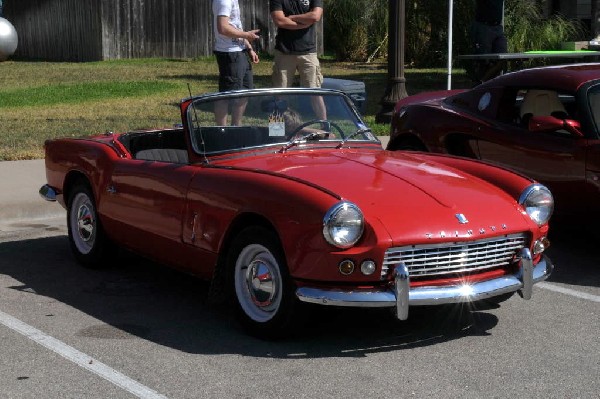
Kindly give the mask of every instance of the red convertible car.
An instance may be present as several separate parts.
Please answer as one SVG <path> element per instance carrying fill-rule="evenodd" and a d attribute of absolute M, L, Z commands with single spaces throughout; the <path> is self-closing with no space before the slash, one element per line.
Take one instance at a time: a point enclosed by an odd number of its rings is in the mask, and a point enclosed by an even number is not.
<path fill-rule="evenodd" d="M 600 86 L 600 64 L 578 64 L 572 65 L 538 68 L 509 73 L 486 82 L 472 89 L 425 93 L 405 98 L 397 103 L 392 119 L 391 135 L 387 150 L 407 149 L 449 154 L 483 160 L 520 172 L 546 185 L 554 195 L 556 203 L 555 213 L 560 219 L 572 221 L 574 216 L 588 220 L 600 220 Z"/>
<path fill-rule="evenodd" d="M 111 261 L 111 250 L 119 245 L 155 260 L 211 281 L 211 292 L 223 293 L 232 300 L 241 323 L 252 334 L 274 338 L 291 330 L 302 302 L 339 306 L 395 308 L 398 319 L 406 319 L 411 306 L 475 301 L 489 298 L 501 300 L 519 291 L 526 300 L 531 296 L 533 283 L 546 279 L 554 268 L 544 254 L 553 202 L 550 190 L 528 178 L 475 161 L 431 154 L 412 154 L 386 151 L 367 128 L 349 98 L 339 91 L 320 89 L 261 89 L 194 96 L 181 102 L 182 127 L 52 140 L 45 143 L 47 183 L 39 191 L 45 199 L 59 201 L 67 210 L 68 235 L 74 256 L 83 264 L 98 267 Z"/>

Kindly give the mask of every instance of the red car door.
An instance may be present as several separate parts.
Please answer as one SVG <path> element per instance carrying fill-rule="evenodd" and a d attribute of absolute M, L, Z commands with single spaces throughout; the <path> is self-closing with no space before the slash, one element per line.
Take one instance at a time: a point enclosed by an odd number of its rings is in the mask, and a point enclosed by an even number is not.
<path fill-rule="evenodd" d="M 162 162 L 124 159 L 116 162 L 106 193 L 103 193 L 98 207 L 107 231 L 113 239 L 125 246 L 158 260 L 168 263 L 181 263 L 176 259 L 183 252 L 182 227 L 188 185 L 197 168 L 196 166 Z"/>
<path fill-rule="evenodd" d="M 587 187 L 586 198 L 585 202 L 587 205 L 590 216 L 595 219 L 600 219 L 600 140 L 588 140 L 586 169 Z"/>

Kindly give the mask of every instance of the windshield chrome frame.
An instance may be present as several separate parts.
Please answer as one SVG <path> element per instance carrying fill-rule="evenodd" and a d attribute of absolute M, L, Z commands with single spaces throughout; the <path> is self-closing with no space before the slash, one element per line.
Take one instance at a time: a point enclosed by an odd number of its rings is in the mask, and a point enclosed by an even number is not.
<path fill-rule="evenodd" d="M 348 95 L 342 91 L 333 89 L 313 88 L 304 88 L 294 87 L 292 88 L 267 88 L 249 89 L 210 93 L 184 98 L 181 102 L 191 102 L 186 111 L 189 138 L 193 150 L 196 154 L 205 157 L 240 151 L 245 151 L 249 148 L 233 150 L 206 152 L 201 151 L 196 144 L 192 134 L 195 126 L 195 104 L 212 101 L 233 99 L 256 96 L 291 95 L 297 94 L 308 95 L 334 95 L 341 96 L 349 108 L 352 115 L 356 120 L 357 123 L 367 127 L 360 113 Z M 270 144 L 253 147 L 255 148 L 269 148 L 273 147 L 280 148 L 282 144 Z M 354 141 L 368 143 L 374 142 L 374 140 L 362 140 L 354 140 Z M 342 139 L 331 141 L 339 141 Z"/>

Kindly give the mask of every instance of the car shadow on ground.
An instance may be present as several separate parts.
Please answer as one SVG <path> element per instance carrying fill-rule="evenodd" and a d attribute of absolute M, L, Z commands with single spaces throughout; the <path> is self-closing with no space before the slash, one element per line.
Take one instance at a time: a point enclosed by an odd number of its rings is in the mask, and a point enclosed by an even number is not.
<path fill-rule="evenodd" d="M 546 253 L 549 257 L 555 266 L 553 273 L 548 280 L 550 282 L 563 283 L 571 285 L 586 287 L 600 287 L 600 252 L 595 249 L 598 244 L 598 235 L 587 232 L 582 228 L 577 226 L 560 224 L 562 225 L 551 225 L 549 237 L 551 242 L 551 246 Z"/>
<path fill-rule="evenodd" d="M 314 305 L 308 308 L 308 317 L 293 336 L 276 342 L 263 341 L 246 335 L 234 320 L 228 307 L 211 305 L 207 300 L 208 283 L 129 254 L 115 260 L 114 264 L 103 270 L 91 270 L 80 267 L 71 255 L 66 236 L 53 237 L 4 243 L 0 244 L 0 272 L 16 281 L 12 286 L 0 288 L 20 291 L 25 302 L 29 295 L 49 297 L 97 319 L 98 323 L 79 330 L 66 333 L 98 340 L 127 339 L 133 336 L 188 353 L 207 354 L 240 354 L 245 356 L 283 358 L 360 357 L 373 353 L 401 350 L 428 346 L 472 336 L 487 336 L 499 321 L 494 313 L 498 305 L 491 305 L 475 308 L 462 305 L 434 307 L 412 307 L 408 321 L 398 322 L 387 309 L 326 308 Z"/>

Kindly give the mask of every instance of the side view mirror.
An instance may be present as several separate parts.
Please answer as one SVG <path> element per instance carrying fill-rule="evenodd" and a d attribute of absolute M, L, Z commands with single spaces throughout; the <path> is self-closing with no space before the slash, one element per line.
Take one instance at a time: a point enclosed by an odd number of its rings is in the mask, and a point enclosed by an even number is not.
<path fill-rule="evenodd" d="M 577 137 L 585 137 L 581 131 L 581 126 L 579 121 L 568 119 L 561 119 L 551 116 L 533 116 L 529 121 L 528 130 L 532 132 L 545 132 L 559 130 L 565 130 Z"/>

